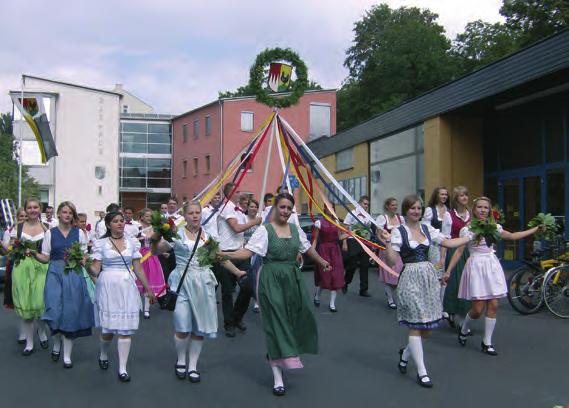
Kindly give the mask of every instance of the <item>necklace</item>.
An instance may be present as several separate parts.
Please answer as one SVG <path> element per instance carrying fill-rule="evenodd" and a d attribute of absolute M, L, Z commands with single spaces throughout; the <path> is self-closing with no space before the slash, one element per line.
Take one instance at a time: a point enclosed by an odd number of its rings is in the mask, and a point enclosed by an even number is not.
<path fill-rule="evenodd" d="M 189 232 L 195 235 L 199 230 L 199 226 L 198 228 L 194 230 L 188 227 L 190 226 L 186 225 L 185 229 Z"/>
<path fill-rule="evenodd" d="M 112 233 L 110 237 L 115 240 L 119 240 L 123 238 L 124 236 L 124 234 L 118 237 L 116 237 L 112 236 Z"/>

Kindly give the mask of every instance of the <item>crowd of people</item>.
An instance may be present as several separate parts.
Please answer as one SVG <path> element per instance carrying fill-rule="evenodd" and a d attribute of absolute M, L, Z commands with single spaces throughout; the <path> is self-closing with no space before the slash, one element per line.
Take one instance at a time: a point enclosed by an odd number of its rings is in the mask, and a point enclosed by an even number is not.
<path fill-rule="evenodd" d="M 243 319 L 253 299 L 253 311 L 259 311 L 267 347 L 266 358 L 272 370 L 274 395 L 280 396 L 286 393 L 282 370 L 302 367 L 301 354 L 318 352 L 318 331 L 312 308 L 320 306 L 323 290 L 329 291 L 329 312 L 337 313 L 337 291 L 346 294 L 357 270 L 359 274 L 359 295 L 368 298 L 370 256 L 357 235 L 349 232 L 363 228 L 384 249 L 376 252 L 379 258 L 378 277 L 384 287 L 387 307 L 396 311 L 398 322 L 409 329 L 407 345 L 399 350 L 398 370 L 405 375 L 410 359 L 416 364 L 418 384 L 424 387 L 434 386 L 424 363 L 423 340 L 444 320 L 457 329 L 458 343 L 466 346 L 472 320 L 485 316 L 481 351 L 489 355 L 498 355 L 492 341 L 499 298 L 506 296 L 507 289 L 503 271 L 493 249 L 468 229 L 471 219 L 486 220 L 492 216 L 490 199 L 482 196 L 470 202 L 467 188 L 459 186 L 450 191 L 444 187 L 435 188 L 426 207 L 417 195 L 409 195 L 402 200 L 400 213 L 397 198 L 385 199 L 382 212 L 373 223 L 369 215 L 370 197 L 362 196 L 343 221 L 339 220 L 332 204 L 325 205 L 324 215 L 315 220 L 311 243 L 300 227 L 294 197 L 285 190 L 263 196 L 263 209 L 256 199 L 247 194 L 239 194 L 235 203 L 231 200 L 235 185 L 229 182 L 203 209 L 198 201 L 184 202 L 181 208 L 173 196 L 159 210 L 176 225 L 173 239 L 167 242 L 151 225 L 152 210 L 146 208 L 139 211 L 137 219 L 133 208 L 110 204 L 91 229 L 86 214 L 78 213 L 71 201 L 61 202 L 56 208 L 46 207 L 44 219 L 39 199 L 28 198 L 17 214 L 17 223 L 3 233 L 2 252 L 10 254 L 14 246 L 26 242 L 25 256 L 11 261 L 5 287 L 4 304 L 15 311 L 20 320 L 18 342 L 23 344 L 23 356 L 34 353 L 34 337 L 37 332 L 40 347 L 46 349 L 52 344 L 51 359 L 58 362 L 63 353 L 63 368 L 73 368 L 72 352 L 75 340 L 92 335 L 93 328 L 98 328 L 100 343 L 98 363 L 101 370 L 109 369 L 109 346 L 116 335 L 119 360 L 118 379 L 123 382 L 129 382 L 128 360 L 132 339 L 139 327 L 140 311 L 146 320 L 151 316 L 151 305 L 164 298 L 168 290 L 177 292 L 173 317 L 176 355 L 175 377 L 195 383 L 202 381 L 198 365 L 205 339 L 213 339 L 219 334 L 216 291 L 220 292 L 222 319 L 225 336 L 232 337 L 247 330 Z M 212 267 L 200 265 L 195 252 L 212 239 L 218 241 L 222 260 Z M 81 274 L 66 267 L 67 252 L 77 242 L 90 257 Z M 309 294 L 301 273 L 302 253 L 315 261 L 313 296 Z M 539 227 L 514 233 L 497 226 L 502 239 L 519 240 L 534 234 Z"/>

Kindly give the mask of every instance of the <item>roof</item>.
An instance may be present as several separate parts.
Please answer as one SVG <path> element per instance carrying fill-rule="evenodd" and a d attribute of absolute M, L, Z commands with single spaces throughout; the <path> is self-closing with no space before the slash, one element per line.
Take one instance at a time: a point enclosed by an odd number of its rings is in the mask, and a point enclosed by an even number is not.
<path fill-rule="evenodd" d="M 308 144 L 317 157 L 324 157 L 362 143 L 403 130 L 423 122 L 428 119 L 448 112 L 488 97 L 498 94 L 547 75 L 569 68 L 569 30 L 565 30 L 453 81 L 431 90 L 392 109 L 331 137 L 320 138 Z"/>
<path fill-rule="evenodd" d="M 170 122 L 174 117 L 175 115 L 168 114 L 146 113 L 120 113 L 120 120 L 147 120 L 166 121 Z"/>
<path fill-rule="evenodd" d="M 26 74 L 23 74 L 22 77 L 25 81 L 26 78 L 34 79 L 44 81 L 58 84 L 73 87 L 88 90 L 98 92 L 110 94 L 122 97 L 120 93 L 115 92 L 96 88 L 84 86 L 66 82 L 54 80 L 40 77 Z"/>
<path fill-rule="evenodd" d="M 253 95 L 254 96 L 239 96 L 233 97 L 219 98 L 213 101 L 193 109 L 185 112 L 174 117 L 173 120 L 177 119 L 186 115 L 193 113 L 210 106 L 222 102 L 228 102 L 240 100 L 249 100 L 257 98 Z M 303 93 L 305 94 L 329 92 L 336 92 L 336 89 L 322 89 L 318 90 L 308 90 Z M 274 95 L 288 95 L 292 92 L 283 92 L 285 93 L 271 94 Z"/>

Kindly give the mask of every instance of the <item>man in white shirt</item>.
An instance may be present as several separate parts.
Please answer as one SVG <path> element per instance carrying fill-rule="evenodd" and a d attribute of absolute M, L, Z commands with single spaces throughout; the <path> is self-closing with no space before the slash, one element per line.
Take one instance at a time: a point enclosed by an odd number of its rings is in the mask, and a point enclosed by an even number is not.
<path fill-rule="evenodd" d="M 368 277 L 369 257 L 356 240 L 351 237 L 347 240 L 348 250 L 344 257 L 345 279 L 345 285 L 342 290 L 344 294 L 347 292 L 348 286 L 352 281 L 356 268 L 359 269 L 360 285 L 359 294 L 363 297 L 370 297 L 368 290 Z M 343 223 L 348 228 L 352 229 L 361 223 L 369 227 L 371 222 L 365 216 L 362 211 L 363 209 L 366 213 L 369 209 L 369 197 L 364 195 L 358 200 L 358 206 L 352 212 L 358 219 L 354 218 L 349 212 Z"/>
<path fill-rule="evenodd" d="M 104 218 L 108 213 L 120 211 L 120 207 L 115 203 L 110 203 L 106 208 L 105 213 L 100 214 L 100 220 L 96 222 L 95 231 L 95 235 L 97 239 L 101 238 L 106 234 L 107 230 L 105 223 Z"/>
<path fill-rule="evenodd" d="M 270 222 L 269 217 L 273 217 L 272 210 L 273 206 L 271 205 L 265 207 L 261 213 L 261 217 L 264 222 Z M 300 226 L 298 215 L 294 207 L 293 210 L 289 218 L 288 222 Z M 281 189 L 283 193 L 289 193 L 287 186 L 283 188 L 279 187 L 277 190 L 277 194 L 281 194 Z M 268 198 L 268 193 L 265 196 L 265 204 Z M 270 193 L 270 199 L 273 200 L 274 196 Z"/>
<path fill-rule="evenodd" d="M 158 258 L 162 268 L 166 282 L 167 282 L 170 274 L 176 267 L 176 262 L 173 250 L 159 254 Z M 173 219 L 177 227 L 179 227 L 179 222 L 183 220 L 183 216 L 178 212 L 178 200 L 174 195 L 168 198 L 166 204 L 167 208 L 167 212 L 166 216 Z M 161 212 L 164 205 L 162 203 L 161 208 Z"/>
<path fill-rule="evenodd" d="M 236 280 L 235 276 L 229 271 L 221 266 L 217 266 L 214 271 L 218 280 L 221 285 L 222 297 L 222 307 L 224 319 L 224 324 L 226 336 L 231 337 L 235 337 L 235 326 L 242 331 L 246 330 L 246 326 L 243 324 L 242 319 L 248 308 L 250 299 L 252 294 L 252 290 L 250 286 L 242 286 L 234 304 L 233 301 L 233 290 L 235 286 Z M 243 224 L 238 220 L 243 220 L 236 206 L 228 197 L 234 187 L 234 183 L 229 183 L 224 186 L 223 192 L 228 201 L 222 209 L 217 219 L 217 224 L 221 250 L 231 252 L 239 250 L 243 247 L 243 232 L 252 227 L 261 223 L 261 218 L 256 218 Z M 250 260 L 233 262 L 237 268 L 247 272 L 250 267 Z"/>
<path fill-rule="evenodd" d="M 125 207 L 123 211 L 124 219 L 125 222 L 124 231 L 127 236 L 134 239 L 137 239 L 140 233 L 140 223 L 134 220 L 133 221 L 134 209 L 131 207 Z"/>
<path fill-rule="evenodd" d="M 202 210 L 202 223 L 207 222 L 203 227 L 204 231 L 214 238 L 214 239 L 219 240 L 219 236 L 217 226 L 217 219 L 219 215 L 219 210 L 218 208 L 221 204 L 222 200 L 221 193 L 217 192 L 212 199 L 209 204 L 205 206 Z M 213 213 L 213 216 L 210 215 Z"/>
<path fill-rule="evenodd" d="M 50 229 L 55 227 L 58 226 L 58 220 L 54 218 L 54 207 L 50 206 L 47 206 L 45 210 L 45 217 L 44 222 L 48 227 Z"/>

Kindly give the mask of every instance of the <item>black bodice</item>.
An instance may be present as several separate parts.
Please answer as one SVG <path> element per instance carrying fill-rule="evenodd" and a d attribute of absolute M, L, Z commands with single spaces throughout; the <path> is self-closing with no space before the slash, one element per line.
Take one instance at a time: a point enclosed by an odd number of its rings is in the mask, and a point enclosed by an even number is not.
<path fill-rule="evenodd" d="M 400 233 L 402 237 L 402 244 L 400 250 L 400 255 L 404 264 L 412 263 L 423 262 L 429 261 L 429 249 L 431 242 L 431 238 L 427 226 L 421 223 L 420 227 L 423 233 L 427 237 L 429 244 L 427 245 L 423 244 L 419 244 L 416 248 L 411 248 L 409 242 L 409 236 L 405 227 L 403 226 L 398 227 Z"/>

